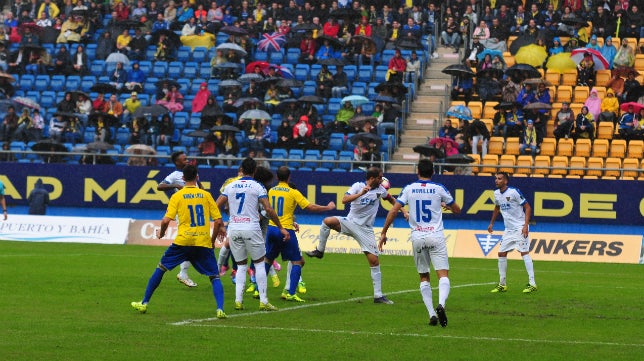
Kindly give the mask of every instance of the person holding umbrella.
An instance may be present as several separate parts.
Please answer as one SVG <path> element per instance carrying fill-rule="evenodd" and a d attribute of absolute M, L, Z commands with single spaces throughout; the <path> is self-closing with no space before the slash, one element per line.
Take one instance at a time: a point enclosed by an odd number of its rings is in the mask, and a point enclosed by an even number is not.
<path fill-rule="evenodd" d="M 333 75 L 329 71 L 327 65 L 322 65 L 320 71 L 316 77 L 316 95 L 327 99 L 331 97 L 332 93 L 333 83 Z"/>

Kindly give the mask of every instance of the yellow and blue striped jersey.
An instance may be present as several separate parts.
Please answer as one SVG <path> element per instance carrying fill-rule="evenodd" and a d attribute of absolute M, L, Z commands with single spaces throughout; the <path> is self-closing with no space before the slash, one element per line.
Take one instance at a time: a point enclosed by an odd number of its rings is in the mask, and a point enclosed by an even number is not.
<path fill-rule="evenodd" d="M 211 194 L 204 190 L 194 186 L 187 186 L 173 194 L 169 202 L 165 217 L 173 219 L 178 215 L 178 231 L 174 243 L 183 246 L 196 246 L 212 248 L 210 220 L 221 219 L 221 214 Z"/>
<path fill-rule="evenodd" d="M 287 182 L 279 182 L 276 186 L 270 189 L 268 193 L 268 197 L 272 207 L 278 215 L 281 224 L 284 229 L 294 230 L 294 214 L 296 206 L 300 205 L 300 208 L 304 209 L 310 205 L 310 202 L 296 189 L 290 187 Z M 271 219 L 269 225 L 276 226 Z"/>

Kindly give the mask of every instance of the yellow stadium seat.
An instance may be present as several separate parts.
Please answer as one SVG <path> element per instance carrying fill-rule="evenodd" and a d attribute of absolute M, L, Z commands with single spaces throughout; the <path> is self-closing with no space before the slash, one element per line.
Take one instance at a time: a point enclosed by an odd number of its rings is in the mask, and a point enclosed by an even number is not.
<path fill-rule="evenodd" d="M 521 174 L 532 174 L 533 157 L 529 155 L 520 155 L 517 157 L 517 161 L 516 165 L 518 166 L 516 173 Z"/>
<path fill-rule="evenodd" d="M 569 175 L 571 174 L 568 175 L 564 178 L 569 179 L 581 179 L 581 176 L 579 175 Z"/>
<path fill-rule="evenodd" d="M 583 103 L 573 102 L 570 104 L 570 109 L 572 110 L 575 115 L 577 115 L 581 112 L 581 108 L 585 105 Z"/>
<path fill-rule="evenodd" d="M 607 157 L 605 163 L 605 168 L 607 168 L 604 172 L 604 177 L 609 176 L 620 177 L 621 173 L 620 168 L 622 168 L 622 162 L 621 158 L 613 157 Z M 609 169 L 612 168 L 614 169 Z"/>
<path fill-rule="evenodd" d="M 499 103 L 496 101 L 487 101 L 484 108 L 482 113 L 481 118 L 493 119 L 495 114 L 497 110 L 493 108 Z"/>
<path fill-rule="evenodd" d="M 575 69 L 571 70 L 565 70 L 562 75 L 561 85 L 570 86 L 575 86 L 577 82 L 577 71 L 578 70 Z"/>
<path fill-rule="evenodd" d="M 562 103 L 560 102 L 554 102 L 556 103 L 552 103 L 551 116 L 552 119 L 554 119 L 559 111 L 560 111 L 562 107 Z M 553 97 L 554 99 L 554 94 L 555 93 L 551 94 Z M 554 123 L 553 121 L 552 123 Z"/>
<path fill-rule="evenodd" d="M 565 156 L 555 156 L 552 160 L 551 166 L 552 166 L 550 173 L 550 174 L 555 175 L 560 175 L 564 176 L 567 175 L 568 171 L 567 169 L 569 165 L 569 157 Z M 557 168 L 561 168 L 562 169 L 557 169 Z"/>
<path fill-rule="evenodd" d="M 559 179 L 563 178 L 563 176 L 559 174 L 555 175 L 551 174 L 547 176 L 549 177 L 547 178 L 552 178 Z"/>
<path fill-rule="evenodd" d="M 587 177 L 588 176 L 598 176 L 598 177 L 602 176 L 602 168 L 604 168 L 605 161 L 603 160 L 606 158 L 598 157 L 589 157 L 587 160 L 587 167 L 589 168 L 586 172 Z"/>
<path fill-rule="evenodd" d="M 550 157 L 541 155 L 539 155 L 535 157 L 534 164 L 534 170 L 533 174 L 537 174 L 546 175 L 550 173 Z"/>
<path fill-rule="evenodd" d="M 634 52 L 637 52 L 638 47 L 637 46 L 637 38 L 633 37 L 629 37 L 625 39 L 628 41 L 628 45 L 632 48 L 630 49 L 634 49 Z"/>
<path fill-rule="evenodd" d="M 605 87 L 611 79 L 611 71 L 609 70 L 598 70 L 596 73 L 596 85 L 599 86 Z M 603 96 L 599 98 L 603 99 Z"/>
<path fill-rule="evenodd" d="M 474 162 L 470 163 L 471 164 L 471 168 L 473 173 L 478 173 L 480 170 L 481 169 L 477 166 L 480 164 L 481 160 L 480 155 L 478 154 L 469 154 L 467 155 L 474 159 Z"/>
<path fill-rule="evenodd" d="M 482 111 L 483 107 L 482 102 L 478 101 L 471 101 L 468 103 L 468 107 L 472 113 L 472 117 L 475 118 L 481 118 Z"/>
<path fill-rule="evenodd" d="M 596 86 L 592 88 L 597 91 L 597 94 L 600 99 L 604 99 L 606 96 L 606 88 L 602 86 Z"/>
<path fill-rule="evenodd" d="M 551 83 L 555 86 L 556 86 L 560 85 L 561 81 L 561 75 L 559 72 L 551 71 L 547 71 L 545 74 L 545 80 L 550 82 Z"/>
<path fill-rule="evenodd" d="M 571 102 L 572 98 L 572 86 L 568 85 L 560 85 L 557 90 L 557 94 L 556 99 L 557 97 L 557 102 Z"/>
<path fill-rule="evenodd" d="M 555 155 L 556 147 L 556 140 L 555 138 L 547 137 L 549 138 L 544 138 L 541 144 L 540 149 L 540 154 L 546 156 L 553 156 Z"/>
<path fill-rule="evenodd" d="M 637 54 L 635 59 L 634 68 L 639 71 L 644 71 L 644 54 Z"/>
<path fill-rule="evenodd" d="M 616 139 L 611 142 L 610 146 L 609 155 L 611 157 L 624 158 L 626 155 L 627 148 L 627 144 L 625 140 L 621 139 Z"/>
<path fill-rule="evenodd" d="M 595 157 L 601 157 L 605 158 L 608 156 L 609 150 L 610 145 L 607 139 L 596 139 L 592 145 L 592 155 Z"/>
<path fill-rule="evenodd" d="M 507 67 L 510 67 L 516 64 L 516 62 L 514 56 L 513 56 L 509 55 L 511 56 L 504 56 L 503 60 L 505 61 Z"/>
<path fill-rule="evenodd" d="M 574 156 L 570 158 L 569 165 L 571 169 L 569 169 L 569 175 L 572 175 L 581 176 L 585 175 L 585 170 L 579 168 L 585 168 L 586 166 L 586 157 L 582 157 Z M 578 169 L 573 169 L 573 168 L 577 168 Z"/>
<path fill-rule="evenodd" d="M 488 154 L 500 155 L 504 153 L 503 151 L 504 141 L 503 137 L 491 137 L 488 143 Z"/>
<path fill-rule="evenodd" d="M 598 134 L 597 138 L 600 139 L 611 139 L 613 138 L 614 130 L 614 125 L 611 123 L 613 122 L 605 121 L 598 124 Z"/>
<path fill-rule="evenodd" d="M 508 174 L 512 174 L 515 172 L 516 158 L 514 155 L 510 155 L 504 154 L 505 155 L 501 155 L 499 162 L 500 167 L 500 171 L 510 173 Z"/>
<path fill-rule="evenodd" d="M 640 163 L 639 159 L 631 158 L 625 158 L 623 161 L 623 166 L 624 170 L 623 175 L 625 177 L 631 177 L 636 178 L 639 174 L 638 175 L 639 163 Z"/>
<path fill-rule="evenodd" d="M 578 139 L 576 144 L 575 147 L 575 156 L 588 157 L 591 155 L 592 145 L 590 139 L 585 139 L 581 138 L 583 139 Z"/>
<path fill-rule="evenodd" d="M 514 155 L 519 155 L 520 153 L 519 149 L 520 145 L 519 137 L 510 137 L 506 139 L 506 143 L 505 154 Z"/>
<path fill-rule="evenodd" d="M 493 119 L 489 118 L 483 118 L 479 119 L 485 124 L 487 129 L 490 134 L 492 134 L 493 124 Z M 487 103 L 486 105 L 486 110 L 487 108 Z"/>
<path fill-rule="evenodd" d="M 556 155 L 561 156 L 571 156 L 573 155 L 574 143 L 572 139 L 561 138 L 558 142 L 557 151 Z"/>
<path fill-rule="evenodd" d="M 631 140 L 628 144 L 628 157 L 631 158 L 642 159 L 644 155 L 644 141 L 642 140 Z"/>
<path fill-rule="evenodd" d="M 589 96 L 590 92 L 590 88 L 587 86 L 576 86 L 574 89 L 574 93 L 573 102 L 583 104 Z"/>
<path fill-rule="evenodd" d="M 583 179 L 588 180 L 595 180 L 599 179 L 599 176 L 595 175 L 587 175 L 583 177 Z"/>
<path fill-rule="evenodd" d="M 498 168 L 499 156 L 495 154 L 486 154 L 482 159 L 481 168 L 481 172 L 484 173 L 488 173 L 492 174 L 496 173 Z"/>

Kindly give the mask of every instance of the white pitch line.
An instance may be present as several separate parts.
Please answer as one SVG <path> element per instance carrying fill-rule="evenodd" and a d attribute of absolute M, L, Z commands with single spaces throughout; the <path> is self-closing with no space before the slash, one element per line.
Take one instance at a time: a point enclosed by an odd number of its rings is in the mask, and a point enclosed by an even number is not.
<path fill-rule="evenodd" d="M 332 301 L 316 303 L 312 303 L 285 308 L 280 308 L 277 312 L 283 312 L 329 305 L 352 302 L 363 300 L 368 300 L 373 299 L 373 296 L 366 296 L 362 297 L 358 297 L 341 300 Z M 212 321 L 219 321 L 214 316 L 213 318 L 197 319 L 191 319 L 170 323 L 170 325 L 176 326 L 180 326 Z M 227 315 L 230 318 L 252 316 L 260 314 L 267 314 L 264 310 L 244 313 Z M 488 285 L 497 284 L 494 282 L 469 284 L 451 286 L 451 288 L 459 288 Z M 402 293 L 418 292 L 418 289 L 413 289 L 409 290 L 405 290 L 390 292 L 386 295 L 404 294 Z M 269 315 L 276 312 L 269 312 Z"/>

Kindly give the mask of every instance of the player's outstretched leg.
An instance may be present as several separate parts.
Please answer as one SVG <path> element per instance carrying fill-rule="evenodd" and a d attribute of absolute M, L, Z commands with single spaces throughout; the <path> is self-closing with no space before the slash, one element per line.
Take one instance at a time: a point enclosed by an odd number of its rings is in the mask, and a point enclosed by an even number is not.
<path fill-rule="evenodd" d="M 438 319 L 433 304 L 431 285 L 428 281 L 421 281 L 420 284 L 420 291 L 422 298 L 430 317 L 429 325 L 434 326 L 438 325 Z"/>
<path fill-rule="evenodd" d="M 165 271 L 160 268 L 156 268 L 149 280 L 147 285 L 143 299 L 141 302 L 131 302 L 131 306 L 138 311 L 142 313 L 146 313 L 148 304 L 154 292 L 161 282 L 164 275 Z"/>
<path fill-rule="evenodd" d="M 180 271 L 178 275 L 177 276 L 177 280 L 181 283 L 182 283 L 188 287 L 196 287 L 197 285 L 194 281 L 190 279 L 188 274 L 187 272 L 190 266 L 191 265 L 189 261 L 185 261 L 181 263 L 180 267 Z"/>

